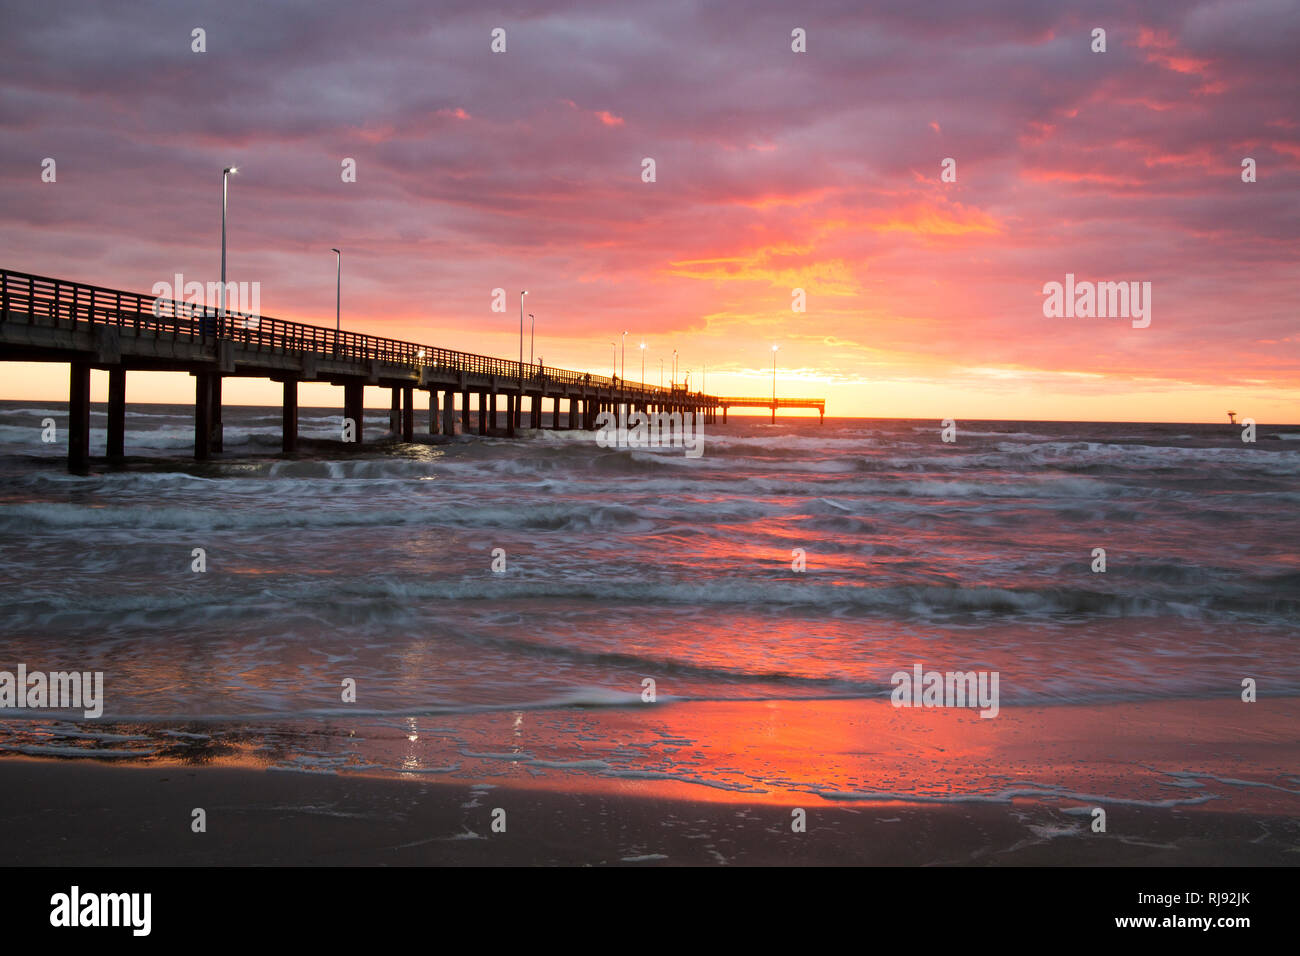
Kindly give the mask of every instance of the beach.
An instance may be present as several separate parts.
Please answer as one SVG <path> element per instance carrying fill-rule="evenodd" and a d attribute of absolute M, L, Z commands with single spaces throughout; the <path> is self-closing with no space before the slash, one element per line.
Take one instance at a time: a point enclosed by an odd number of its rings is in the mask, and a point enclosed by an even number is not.
<path fill-rule="evenodd" d="M 477 746 L 498 749 L 491 772 L 389 773 L 289 769 L 273 760 L 232 757 L 127 759 L 10 758 L 0 761 L 0 816 L 10 824 L 0 865 L 897 865 L 1170 866 L 1295 865 L 1300 847 L 1300 794 L 1290 770 L 1299 705 L 1292 699 L 1273 703 L 1198 701 L 1029 709 L 997 722 L 935 710 L 919 723 L 880 701 L 678 704 L 654 716 L 674 733 L 715 737 L 725 729 L 732 750 L 718 755 L 724 762 L 761 769 L 770 787 L 727 788 L 663 773 L 599 775 L 600 755 L 645 735 L 643 717 L 617 708 L 596 720 L 602 732 L 584 761 L 538 760 L 532 753 L 554 742 L 545 722 L 521 732 L 512 719 L 479 720 Z M 799 792 L 772 784 L 799 775 L 843 776 L 846 788 Z M 193 832 L 195 808 L 204 810 L 204 833 Z M 1105 810 L 1104 831 L 1095 830 L 1095 809 Z"/>
<path fill-rule="evenodd" d="M 1060 754 L 1034 745 L 1049 722 L 1062 738 L 1054 743 L 1076 753 L 1103 728 L 1078 724 L 1075 714 L 1060 714 L 1029 726 L 1000 758 L 1025 776 L 997 794 L 917 803 L 915 794 L 900 793 L 898 800 L 828 799 L 810 794 L 757 800 L 751 794 L 714 790 L 703 800 L 698 788 L 646 780 L 588 781 L 580 789 L 516 773 L 487 784 L 422 774 L 403 779 L 180 763 L 128 766 L 62 760 L 10 759 L 0 761 L 0 815 L 9 823 L 0 865 L 198 865 L 369 866 L 693 865 L 1074 866 L 1295 866 L 1300 840 L 1297 798 L 1256 780 L 1249 809 L 1208 796 L 1223 785 L 1208 774 L 1168 779 L 1161 800 L 1099 800 L 1108 813 L 1106 833 L 1093 832 L 1089 804 L 1054 796 L 1041 780 L 1068 781 Z M 1140 740 L 1143 760 L 1165 761 L 1178 751 L 1207 761 L 1229 749 L 1241 763 L 1260 767 L 1289 754 L 1294 742 L 1281 739 L 1245 746 L 1222 735 L 1192 741 L 1208 726 L 1243 728 L 1210 717 L 1204 704 L 1147 709 L 1145 724 L 1128 708 L 1104 718 L 1129 729 L 1112 750 Z M 1070 766 L 1100 790 L 1115 789 L 1129 775 L 1098 746 L 1089 763 Z M 1258 718 L 1295 720 L 1293 709 L 1262 708 Z M 194 808 L 205 809 L 206 832 L 192 832 Z M 492 830 L 493 810 L 505 810 L 503 833 Z M 793 830 L 795 807 L 806 812 L 804 832 Z M 1176 723 L 1198 729 L 1151 734 Z M 1240 764 L 1233 772 L 1258 776 Z"/>

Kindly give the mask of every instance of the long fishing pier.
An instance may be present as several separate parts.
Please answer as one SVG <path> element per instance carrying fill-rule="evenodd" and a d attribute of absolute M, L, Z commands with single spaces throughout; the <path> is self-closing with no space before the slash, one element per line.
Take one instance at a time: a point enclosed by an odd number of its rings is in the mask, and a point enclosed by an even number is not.
<path fill-rule="evenodd" d="M 552 402 L 550 428 L 565 427 L 563 402 L 567 401 L 567 428 L 592 430 L 601 411 L 612 413 L 620 423 L 631 411 L 703 414 L 707 424 L 731 407 L 770 407 L 774 423 L 777 407 L 817 408 L 824 423 L 824 399 L 731 398 L 645 384 L 247 314 L 162 298 L 0 269 L 0 361 L 61 362 L 70 364 L 68 443 L 68 469 L 82 474 L 89 468 L 90 370 L 108 371 L 107 455 L 110 461 L 124 460 L 126 373 L 130 370 L 187 372 L 195 377 L 195 459 L 204 460 L 222 449 L 222 381 L 228 377 L 259 377 L 283 383 L 283 453 L 297 451 L 298 382 L 324 382 L 343 387 L 343 418 L 356 444 L 363 441 L 364 389 L 367 385 L 392 389 L 390 430 L 404 441 L 414 440 L 414 390 L 429 392 L 428 432 L 449 435 L 472 432 L 471 396 L 477 396 L 477 433 L 513 436 L 523 426 L 526 402 L 528 428 L 541 429 L 546 402 Z M 505 425 L 501 426 L 500 398 L 504 397 Z"/>

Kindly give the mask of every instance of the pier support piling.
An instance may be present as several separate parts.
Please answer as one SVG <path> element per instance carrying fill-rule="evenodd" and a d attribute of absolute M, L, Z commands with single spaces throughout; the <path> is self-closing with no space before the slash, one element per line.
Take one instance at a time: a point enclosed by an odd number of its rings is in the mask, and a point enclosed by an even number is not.
<path fill-rule="evenodd" d="M 296 380 L 285 380 L 283 384 L 282 427 L 282 451 L 286 454 L 293 454 L 297 451 L 298 428 L 298 384 Z"/>
<path fill-rule="evenodd" d="M 401 412 L 401 439 L 406 442 L 413 442 L 414 429 L 413 386 L 407 385 L 401 388 L 402 407 Z"/>
<path fill-rule="evenodd" d="M 212 373 L 210 377 L 211 405 L 211 435 L 210 446 L 212 452 L 222 452 L 224 432 L 222 417 L 222 389 L 223 377 L 218 373 Z"/>
<path fill-rule="evenodd" d="M 454 393 L 451 389 L 447 389 L 444 393 L 443 425 L 445 434 L 451 436 L 455 434 L 455 424 Z"/>
<path fill-rule="evenodd" d="M 363 440 L 364 396 L 364 384 L 359 383 L 345 383 L 344 388 L 344 418 L 353 422 L 353 439 L 356 444 L 361 444 Z"/>
<path fill-rule="evenodd" d="M 195 447 L 194 456 L 196 460 L 207 460 L 211 454 L 212 426 L 213 422 L 212 411 L 212 373 L 198 371 L 195 375 Z"/>
<path fill-rule="evenodd" d="M 107 431 L 107 455 L 112 463 L 121 463 L 124 458 L 125 408 L 125 367 L 120 366 L 109 369 Z"/>
<path fill-rule="evenodd" d="M 87 474 L 89 469 L 90 395 L 90 365 L 82 361 L 73 361 L 70 365 L 69 407 L 68 422 L 68 470 L 76 474 Z"/>

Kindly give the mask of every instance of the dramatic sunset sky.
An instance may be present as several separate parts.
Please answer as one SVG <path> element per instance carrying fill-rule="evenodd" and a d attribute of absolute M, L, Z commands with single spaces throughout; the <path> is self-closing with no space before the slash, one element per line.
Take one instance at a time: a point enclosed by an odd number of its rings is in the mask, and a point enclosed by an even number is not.
<path fill-rule="evenodd" d="M 229 278 L 260 283 L 263 314 L 333 325 L 335 246 L 342 247 L 344 327 L 503 356 L 518 353 L 518 291 L 525 288 L 546 364 L 611 373 L 611 342 L 628 329 L 628 377 L 639 378 L 642 339 L 651 384 L 677 348 L 694 386 L 726 394 L 770 393 L 772 344 L 779 344 L 777 394 L 826 396 L 831 416 L 1223 421 L 1228 407 L 1262 422 L 1300 421 L 1300 57 L 1300 3 L 1272 0 L 1189 3 L 936 2 L 374 3 L 0 2 L 0 267 L 144 292 L 177 273 L 206 282 L 219 273 L 221 167 L 239 165 L 230 193 Z M 1082 280 L 1151 282 L 1152 325 L 1135 330 L 1126 319 L 1043 318 L 1043 285 L 1072 273 Z M 0 398 L 66 399 L 65 366 L 0 366 Z M 183 374 L 130 376 L 128 401 L 187 401 L 194 386 Z M 278 384 L 230 380 L 227 403 L 277 402 Z M 339 391 L 318 384 L 302 388 L 303 404 L 342 404 Z M 1257 160 L 1258 183 L 1242 183 L 1242 158 Z M 943 158 L 956 159 L 957 182 L 939 181 Z M 357 183 L 340 181 L 344 157 L 357 160 Z M 190 52 L 193 28 L 205 28 L 207 53 Z M 506 53 L 490 51 L 492 28 L 506 29 Z M 807 30 L 807 53 L 791 52 L 793 28 Z M 57 183 L 41 182 L 43 158 L 57 160 Z M 1093 27 L 1106 29 L 1107 52 L 1091 52 Z M 507 289 L 505 314 L 489 310 L 495 287 Z M 794 287 L 807 290 L 807 312 L 791 311 Z M 657 182 L 641 182 L 644 157 L 656 160 Z"/>

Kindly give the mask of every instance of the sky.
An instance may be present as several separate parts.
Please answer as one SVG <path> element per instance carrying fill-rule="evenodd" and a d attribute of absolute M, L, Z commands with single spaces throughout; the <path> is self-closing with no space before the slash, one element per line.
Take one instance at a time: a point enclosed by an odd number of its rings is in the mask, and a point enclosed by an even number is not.
<path fill-rule="evenodd" d="M 220 273 L 221 168 L 238 165 L 229 194 L 229 279 L 259 284 L 262 314 L 333 326 L 336 246 L 343 250 L 341 309 L 344 328 L 510 358 L 519 355 L 519 290 L 536 322 L 536 352 L 550 365 L 610 374 L 625 330 L 627 375 L 655 384 L 677 350 L 692 387 L 730 395 L 769 395 L 775 351 L 777 395 L 826 397 L 829 416 L 1225 422 L 1227 408 L 1262 422 L 1300 422 L 1300 0 L 1165 3 L 773 2 L 540 3 L 422 2 L 19 3 L 0 1 L 0 267 L 146 293 L 176 274 L 206 282 Z M 1150 325 L 1138 329 L 1127 317 L 1046 317 L 1044 286 L 1070 275 L 1080 282 L 1150 282 Z M 0 365 L 0 398 L 66 400 L 67 366 Z M 128 401 L 191 401 L 194 383 L 183 374 L 132 373 Z M 228 380 L 229 404 L 278 402 L 276 383 Z M 304 385 L 303 404 L 341 405 L 340 389 Z M 1243 159 L 1255 160 L 1255 182 L 1243 182 Z M 55 160 L 55 182 L 42 181 L 45 159 Z M 355 182 L 343 181 L 344 159 L 355 160 Z M 504 29 L 504 53 L 492 50 L 494 29 Z M 505 312 L 493 311 L 494 289 L 504 289 Z"/>

